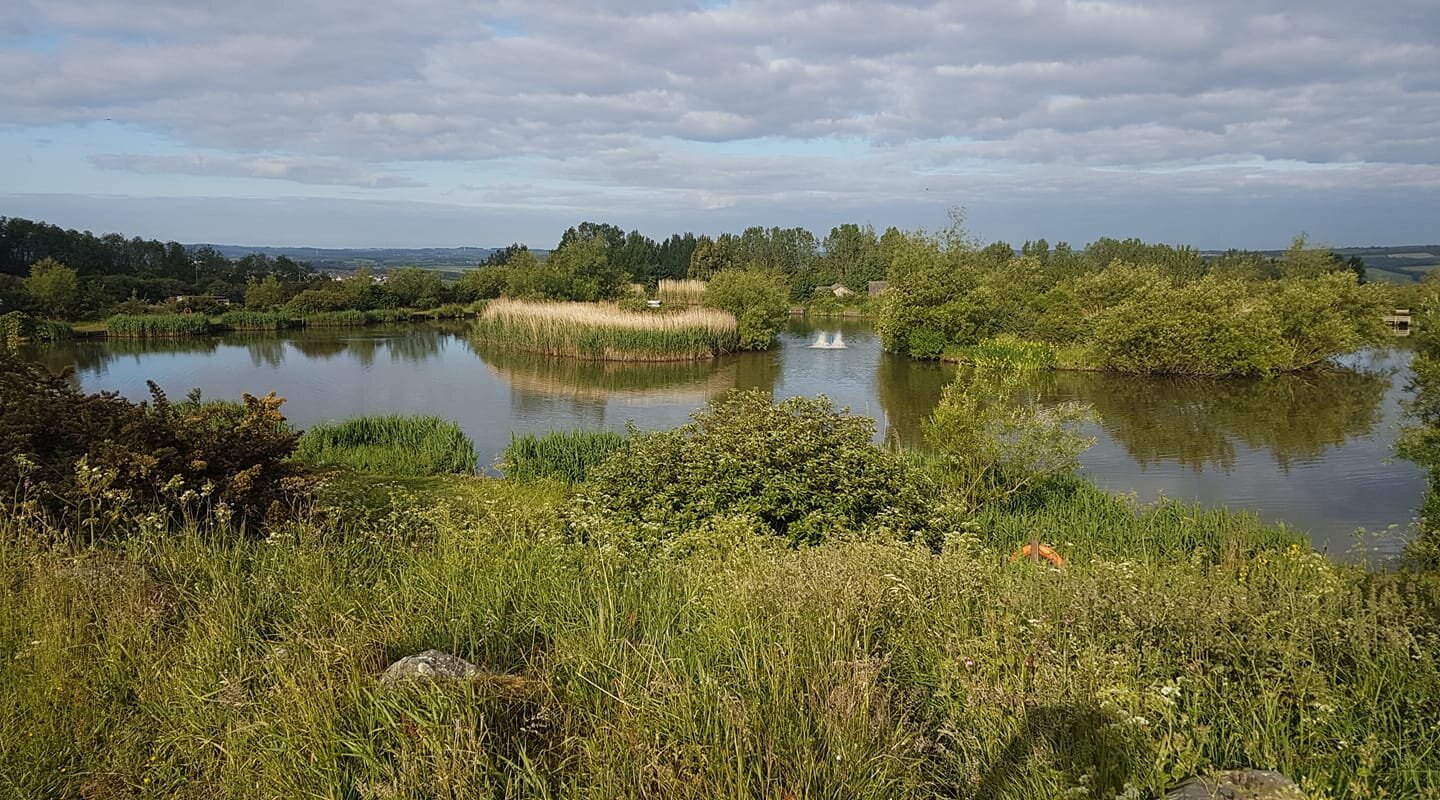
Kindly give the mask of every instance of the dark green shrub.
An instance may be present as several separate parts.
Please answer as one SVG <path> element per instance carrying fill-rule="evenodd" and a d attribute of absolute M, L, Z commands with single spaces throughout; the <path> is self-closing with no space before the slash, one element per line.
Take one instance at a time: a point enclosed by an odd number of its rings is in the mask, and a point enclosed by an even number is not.
<path fill-rule="evenodd" d="M 626 438 L 611 431 L 581 431 L 552 431 L 538 437 L 534 434 L 512 435 L 511 442 L 501 455 L 498 466 L 504 477 L 517 480 L 531 480 L 541 478 L 551 478 L 577 484 L 585 480 L 588 471 L 625 446 Z"/>
<path fill-rule="evenodd" d="M 742 516 L 795 544 L 818 542 L 836 533 L 888 528 L 889 534 L 908 537 L 922 526 L 928 481 L 897 455 L 872 445 L 873 421 L 838 411 L 827 398 L 791 398 L 774 405 L 763 391 L 730 391 L 693 416 L 691 423 L 671 431 L 634 435 L 628 448 L 590 470 L 587 487 L 580 496 L 580 511 L 573 517 L 581 531 L 592 522 L 629 529 L 642 536 L 674 536 L 718 516 Z"/>
<path fill-rule="evenodd" d="M 283 462 L 296 442 L 279 411 L 283 398 L 244 395 L 242 403 L 201 403 L 196 392 L 185 403 L 171 404 L 160 389 L 151 383 L 152 403 L 133 404 L 113 393 L 85 394 L 34 364 L 0 354 L 0 451 L 8 455 L 0 461 L 0 503 L 31 510 L 68 535 L 95 538 L 127 511 L 157 508 L 175 514 L 238 518 L 253 523 L 293 508 L 305 489 L 297 471 Z"/>

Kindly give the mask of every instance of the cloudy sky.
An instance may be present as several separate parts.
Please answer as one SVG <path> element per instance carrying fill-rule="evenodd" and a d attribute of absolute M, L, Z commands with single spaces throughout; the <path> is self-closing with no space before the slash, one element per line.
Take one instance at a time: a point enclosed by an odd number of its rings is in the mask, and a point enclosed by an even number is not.
<path fill-rule="evenodd" d="M 674 231 L 718 232 L 753 225 L 805 226 L 820 233 L 841 222 L 935 228 L 952 205 L 966 207 L 972 231 L 984 239 L 1088 241 L 1105 234 L 1214 247 L 1280 247 L 1298 231 L 1331 245 L 1440 242 L 1440 3 L 1435 0 L 1100 0 L 990 0 L 828 3 L 811 0 L 717 2 L 506 0 L 0 0 L 0 213 L 82 228 L 193 242 L 342 246 L 552 245 L 566 226 L 591 218 L 662 236 Z"/>

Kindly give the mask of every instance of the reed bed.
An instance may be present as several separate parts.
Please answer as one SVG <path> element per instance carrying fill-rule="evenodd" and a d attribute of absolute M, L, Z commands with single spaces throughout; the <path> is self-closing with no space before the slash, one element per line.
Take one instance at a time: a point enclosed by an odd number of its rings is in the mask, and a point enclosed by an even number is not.
<path fill-rule="evenodd" d="M 526 351 L 584 359 L 628 361 L 676 361 L 708 358 L 738 350 L 740 342 L 735 316 L 719 310 L 693 308 L 677 313 L 628 312 L 613 304 L 546 303 L 500 300 L 489 304 L 473 328 L 477 340 Z"/>
<path fill-rule="evenodd" d="M 700 305 L 706 288 L 706 281 L 691 279 L 682 280 L 662 279 L 658 281 L 657 298 L 665 305 Z"/>
<path fill-rule="evenodd" d="M 339 466 L 363 472 L 409 477 L 419 477 L 451 473 L 474 473 L 476 465 L 474 444 L 455 423 L 433 416 L 382 415 L 357 417 L 312 427 L 301 436 L 294 454 L 295 459 L 325 466 Z"/>
<path fill-rule="evenodd" d="M 588 469 L 602 462 L 626 444 L 626 437 L 610 431 L 552 431 L 539 436 L 532 434 L 512 435 L 510 444 L 501 454 L 498 465 L 501 472 L 506 478 L 515 480 L 556 479 L 572 484 L 584 481 Z"/>
<path fill-rule="evenodd" d="M 277 312 L 243 311 L 233 311 L 224 313 L 220 318 L 221 325 L 237 331 L 277 331 L 294 327 L 299 323 L 286 314 Z"/>
<path fill-rule="evenodd" d="M 949 347 L 942 356 L 942 361 L 979 366 L 1001 366 L 1025 370 L 1047 369 L 1056 366 L 1057 357 L 1055 347 L 1046 343 L 1026 340 L 1006 334 L 966 346 Z"/>
<path fill-rule="evenodd" d="M 342 311 L 334 311 L 320 312 L 307 315 L 303 318 L 303 322 L 306 327 L 360 327 L 370 323 L 370 317 L 367 312 L 356 310 L 346 310 Z"/>
<path fill-rule="evenodd" d="M 111 337 L 128 338 L 152 338 L 207 335 L 212 328 L 208 317 L 200 314 L 181 314 L 135 315 L 119 314 L 109 318 L 106 325 L 107 335 Z"/>

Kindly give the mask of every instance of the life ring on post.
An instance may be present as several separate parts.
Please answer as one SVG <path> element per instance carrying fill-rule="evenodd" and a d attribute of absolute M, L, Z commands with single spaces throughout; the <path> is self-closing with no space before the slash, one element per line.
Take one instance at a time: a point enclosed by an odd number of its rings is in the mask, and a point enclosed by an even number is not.
<path fill-rule="evenodd" d="M 1038 556 L 1058 568 L 1064 566 L 1064 559 L 1052 548 L 1043 544 L 1038 544 Z M 1010 556 L 1011 562 L 1024 558 L 1029 558 L 1033 555 L 1031 543 L 1026 543 Z"/>

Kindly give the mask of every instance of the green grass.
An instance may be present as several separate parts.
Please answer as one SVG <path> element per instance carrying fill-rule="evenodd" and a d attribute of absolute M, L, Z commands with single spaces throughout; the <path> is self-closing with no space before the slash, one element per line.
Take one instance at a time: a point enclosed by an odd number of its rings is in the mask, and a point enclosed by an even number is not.
<path fill-rule="evenodd" d="M 344 311 L 336 311 L 320 312 L 306 315 L 303 320 L 306 327 L 360 327 L 371 323 L 371 317 L 367 312 L 356 310 L 346 310 Z"/>
<path fill-rule="evenodd" d="M 967 346 L 953 346 L 946 349 L 941 357 L 941 361 L 980 366 L 1003 366 L 1022 369 L 1047 369 L 1056 366 L 1056 352 L 1054 347 L 1046 343 L 1029 341 L 1010 336 L 1000 336 Z"/>
<path fill-rule="evenodd" d="M 227 312 L 220 316 L 219 322 L 222 326 L 239 331 L 278 331 L 292 327 L 297 323 L 288 314 L 273 312 L 247 311 L 242 310 Z"/>
<path fill-rule="evenodd" d="M 737 324 L 732 314 L 711 309 L 690 308 L 678 313 L 627 311 L 610 304 L 562 303 L 540 303 L 500 300 L 489 303 L 474 326 L 474 337 L 483 342 L 524 351 L 591 360 L 646 361 L 677 361 L 703 359 L 738 350 L 740 342 Z"/>
<path fill-rule="evenodd" d="M 302 434 L 294 455 L 295 459 L 325 466 L 344 467 L 364 472 L 403 476 L 423 476 L 447 473 L 473 473 L 477 464 L 473 443 L 456 424 L 437 417 L 387 415 L 354 417 L 343 421 L 314 426 Z"/>
<path fill-rule="evenodd" d="M 631 559 L 566 539 L 558 516 L 565 499 L 553 485 L 461 478 L 391 480 L 363 477 L 332 482 L 324 515 L 253 542 L 143 527 L 115 549 L 74 551 L 42 549 L 7 515 L 0 522 L 0 784 L 15 797 L 256 797 L 931 798 L 1156 797 L 1182 777 L 1210 768 L 1277 767 L 1326 798 L 1435 797 L 1440 790 L 1440 589 L 1436 576 L 1368 573 L 1290 546 L 1198 564 L 1176 554 L 1072 558 L 1064 572 L 1007 561 L 1008 550 L 958 533 L 940 553 L 904 545 L 840 540 L 797 551 L 732 533 L 723 523 L 690 535 L 690 548 Z M 489 674 L 468 684 L 387 689 L 375 677 L 393 659 L 432 647 L 464 656 Z"/>
<path fill-rule="evenodd" d="M 510 443 L 499 458 L 499 469 L 506 478 L 518 480 L 531 480 L 545 478 L 556 479 L 570 483 L 579 483 L 585 479 L 587 469 L 601 462 L 625 445 L 626 437 L 613 432 L 577 430 L 548 432 L 540 436 L 532 434 L 512 435 Z"/>
<path fill-rule="evenodd" d="M 192 336 L 204 335 L 211 332 L 212 326 L 208 317 L 202 314 L 179 314 L 127 315 L 121 314 L 110 317 L 106 324 L 107 336 L 123 338 L 146 338 Z"/>

